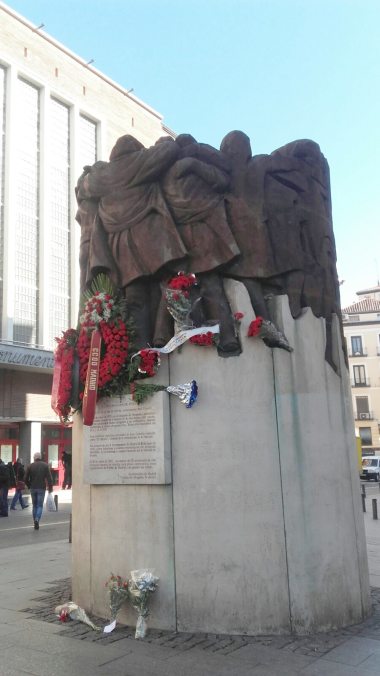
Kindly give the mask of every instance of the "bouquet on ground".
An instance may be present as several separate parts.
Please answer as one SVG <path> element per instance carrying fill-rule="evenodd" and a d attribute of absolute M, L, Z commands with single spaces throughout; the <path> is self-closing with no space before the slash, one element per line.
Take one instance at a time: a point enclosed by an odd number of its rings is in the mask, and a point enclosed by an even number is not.
<path fill-rule="evenodd" d="M 135 636 L 136 639 L 145 638 L 147 629 L 146 619 L 149 614 L 149 599 L 152 593 L 156 592 L 159 578 L 154 575 L 152 570 L 148 569 L 131 570 L 131 578 L 128 583 L 129 589 L 129 599 L 138 614 Z"/>
<path fill-rule="evenodd" d="M 70 619 L 79 621 L 89 626 L 96 631 L 100 631 L 100 628 L 93 623 L 89 618 L 84 610 L 76 604 L 71 601 L 69 601 L 64 604 L 60 605 L 56 607 L 54 612 L 58 617 L 61 622 L 66 622 Z"/>
<path fill-rule="evenodd" d="M 116 617 L 122 606 L 128 599 L 129 595 L 128 586 L 128 581 L 121 577 L 112 573 L 104 586 L 108 588 L 109 596 L 110 616 L 111 622 L 116 621 Z"/>

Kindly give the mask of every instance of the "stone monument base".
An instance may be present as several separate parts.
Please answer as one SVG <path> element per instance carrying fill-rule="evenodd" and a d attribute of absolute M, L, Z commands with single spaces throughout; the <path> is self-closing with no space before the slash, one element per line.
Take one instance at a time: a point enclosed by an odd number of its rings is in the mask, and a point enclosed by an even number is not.
<path fill-rule="evenodd" d="M 109 618 L 107 593 L 104 584 L 111 571 L 124 577 L 134 568 L 153 567 L 160 580 L 158 592 L 153 596 L 149 626 L 171 630 L 250 634 L 324 631 L 362 621 L 370 612 L 368 573 L 349 381 L 342 351 L 338 322 L 333 326 L 334 345 L 340 376 L 325 362 L 325 322 L 307 310 L 295 322 L 290 315 L 287 297 L 274 299 L 275 320 L 295 350 L 291 353 L 266 347 L 259 338 L 247 338 L 247 329 L 253 315 L 245 288 L 232 280 L 226 284 L 232 310 L 245 313 L 239 330 L 243 351 L 239 358 L 221 359 L 214 349 L 187 344 L 163 362 L 159 373 L 160 383 L 177 384 L 196 379 L 200 389 L 197 403 L 188 411 L 176 397 L 171 397 L 166 415 L 170 426 L 172 483 L 100 484 L 91 484 L 83 469 L 85 456 L 81 418 L 77 416 L 74 427 L 73 476 L 73 600 L 90 612 Z M 128 608 L 118 616 L 123 623 L 134 624 L 137 616 Z"/>

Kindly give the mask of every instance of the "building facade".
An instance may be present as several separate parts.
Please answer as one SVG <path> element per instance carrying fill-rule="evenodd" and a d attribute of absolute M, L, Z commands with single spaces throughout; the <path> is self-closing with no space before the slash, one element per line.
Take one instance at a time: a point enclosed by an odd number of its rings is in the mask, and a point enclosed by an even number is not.
<path fill-rule="evenodd" d="M 347 343 L 353 405 L 356 428 L 361 440 L 363 455 L 369 455 L 380 454 L 380 286 L 358 292 L 358 301 L 342 310 L 344 331 Z"/>
<path fill-rule="evenodd" d="M 79 251 L 80 229 L 76 221 L 75 185 L 83 167 L 100 159 L 108 159 L 111 148 L 121 135 L 131 133 L 146 146 L 153 144 L 159 137 L 171 132 L 163 124 L 162 116 L 136 97 L 112 81 L 5 5 L 0 3 L 0 371 L 0 456 L 6 463 L 19 455 L 27 463 L 34 452 L 42 450 L 46 461 L 51 462 L 57 484 L 61 483 L 63 472 L 61 458 L 64 451 L 71 452 L 71 430 L 62 426 L 50 406 L 50 394 L 52 381 L 54 338 L 67 328 L 76 325 L 79 291 Z"/>

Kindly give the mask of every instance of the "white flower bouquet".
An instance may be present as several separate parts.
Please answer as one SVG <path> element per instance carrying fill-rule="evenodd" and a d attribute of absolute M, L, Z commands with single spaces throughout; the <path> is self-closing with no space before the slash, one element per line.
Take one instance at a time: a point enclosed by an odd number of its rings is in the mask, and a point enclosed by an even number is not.
<path fill-rule="evenodd" d="M 129 599 L 138 614 L 135 637 L 137 639 L 146 637 L 147 625 L 146 619 L 149 614 L 149 599 L 152 593 L 156 592 L 159 578 L 154 575 L 152 570 L 147 569 L 131 570 L 131 578 L 128 583 L 129 595 Z"/>

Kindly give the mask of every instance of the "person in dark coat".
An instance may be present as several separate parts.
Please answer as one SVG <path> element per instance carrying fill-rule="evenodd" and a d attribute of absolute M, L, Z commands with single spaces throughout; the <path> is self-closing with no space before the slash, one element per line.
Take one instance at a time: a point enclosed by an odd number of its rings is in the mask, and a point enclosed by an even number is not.
<path fill-rule="evenodd" d="M 24 502 L 22 496 L 23 491 L 25 488 L 24 475 L 25 477 L 25 469 L 20 458 L 17 459 L 13 466 L 13 470 L 15 477 L 15 492 L 14 496 L 12 500 L 10 509 L 15 511 L 17 502 L 19 501 L 22 509 L 28 508 Z"/>
<path fill-rule="evenodd" d="M 26 471 L 25 478 L 25 482 L 30 490 L 32 499 L 34 528 L 35 530 L 39 530 L 39 522 L 42 516 L 46 487 L 47 487 L 50 494 L 53 490 L 53 482 L 50 470 L 48 464 L 41 459 L 41 453 L 34 453 L 34 462 L 29 465 Z"/>
<path fill-rule="evenodd" d="M 62 489 L 70 489 L 72 482 L 72 456 L 66 451 L 64 451 L 62 457 L 62 463 L 64 467 L 64 477 L 62 485 Z"/>
<path fill-rule="evenodd" d="M 10 474 L 8 465 L 6 464 L 0 458 L 0 517 L 8 517 L 8 492 L 10 484 Z"/>

